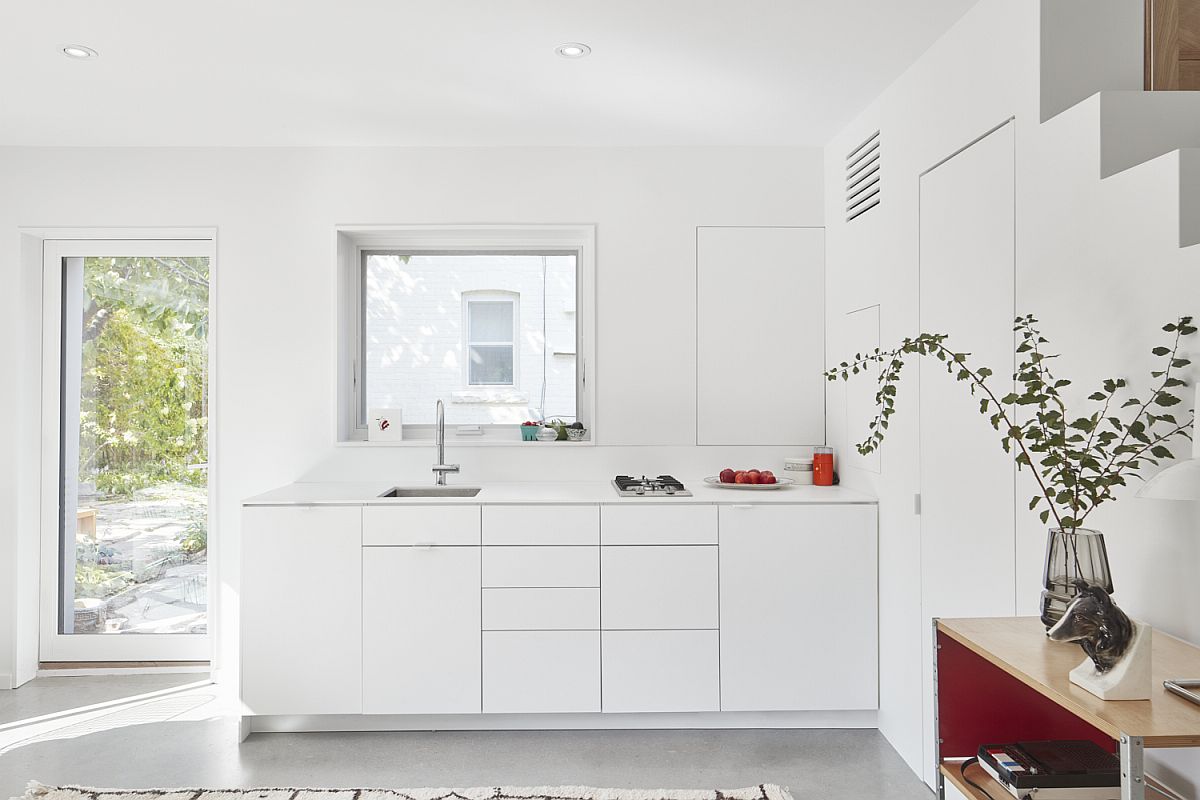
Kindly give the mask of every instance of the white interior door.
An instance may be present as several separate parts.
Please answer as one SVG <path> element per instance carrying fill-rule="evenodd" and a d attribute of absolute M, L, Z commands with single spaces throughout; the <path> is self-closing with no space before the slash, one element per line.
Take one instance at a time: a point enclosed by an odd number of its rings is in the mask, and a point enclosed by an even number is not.
<path fill-rule="evenodd" d="M 40 662 L 208 660 L 210 652 L 208 632 L 209 424 L 211 270 L 214 252 L 212 239 L 46 240 L 43 245 Z"/>
<path fill-rule="evenodd" d="M 932 617 L 1013 615 L 1015 611 L 1015 467 L 966 384 L 955 380 L 938 360 L 924 359 L 920 366 L 920 452 L 923 657 L 925 780 L 933 786 Z M 948 334 L 948 347 L 971 353 L 971 364 L 989 366 L 995 373 L 990 383 L 1001 397 L 1010 390 L 1013 364 L 1015 253 L 1015 124 L 1010 121 L 920 176 L 920 330 Z"/>

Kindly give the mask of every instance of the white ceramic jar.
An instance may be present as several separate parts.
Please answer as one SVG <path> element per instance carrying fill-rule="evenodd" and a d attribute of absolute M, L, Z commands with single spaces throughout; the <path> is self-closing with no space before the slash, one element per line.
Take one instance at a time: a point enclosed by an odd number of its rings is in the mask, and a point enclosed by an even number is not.
<path fill-rule="evenodd" d="M 786 458 L 784 465 L 784 469 L 788 477 L 792 478 L 797 485 L 813 485 L 813 458 Z"/>

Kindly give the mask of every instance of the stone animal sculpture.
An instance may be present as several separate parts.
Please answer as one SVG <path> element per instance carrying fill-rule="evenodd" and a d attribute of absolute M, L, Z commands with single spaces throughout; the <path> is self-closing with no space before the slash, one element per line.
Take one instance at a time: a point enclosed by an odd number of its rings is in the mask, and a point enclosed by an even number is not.
<path fill-rule="evenodd" d="M 1061 620 L 1047 631 L 1046 635 L 1053 641 L 1078 643 L 1093 662 L 1097 671 L 1102 674 L 1108 672 L 1122 660 L 1134 637 L 1134 624 L 1122 610 L 1114 604 L 1107 592 L 1102 587 L 1090 585 L 1084 581 L 1075 581 L 1079 593 L 1066 610 Z"/>

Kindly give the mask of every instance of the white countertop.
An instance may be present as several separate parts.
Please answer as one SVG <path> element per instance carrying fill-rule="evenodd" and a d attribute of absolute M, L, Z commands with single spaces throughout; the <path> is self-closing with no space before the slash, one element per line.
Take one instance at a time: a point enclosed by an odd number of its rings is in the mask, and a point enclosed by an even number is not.
<path fill-rule="evenodd" d="M 496 504 L 727 504 L 875 504 L 876 499 L 866 494 L 842 487 L 790 486 L 772 490 L 744 490 L 710 487 L 700 478 L 682 479 L 693 497 L 620 497 L 608 481 L 552 482 L 494 482 L 475 484 L 465 482 L 451 484 L 457 486 L 483 486 L 482 491 L 474 497 L 420 498 L 382 498 L 381 494 L 394 486 L 422 488 L 430 484 L 398 482 L 298 482 L 244 500 L 242 504 L 253 506 L 320 505 L 471 505 Z"/>

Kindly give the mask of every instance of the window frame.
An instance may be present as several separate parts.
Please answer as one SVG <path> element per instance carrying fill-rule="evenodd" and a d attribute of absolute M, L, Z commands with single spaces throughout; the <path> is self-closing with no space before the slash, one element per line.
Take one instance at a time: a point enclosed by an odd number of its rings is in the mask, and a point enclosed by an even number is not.
<path fill-rule="evenodd" d="M 155 660 L 210 661 L 218 667 L 216 646 L 221 636 L 222 608 L 218 592 L 221 557 L 217 483 L 219 471 L 219 414 L 217 337 L 220 332 L 217 309 L 219 279 L 215 228 L 177 229 L 22 229 L 22 234 L 36 241 L 41 281 L 41 423 L 39 497 L 38 595 L 37 656 L 40 661 L 140 661 Z M 61 585 L 69 561 L 60 558 L 62 540 L 63 400 L 68 381 L 63 372 L 66 261 L 86 258 L 166 255 L 208 258 L 210 275 L 208 351 L 210 421 L 208 432 L 208 522 L 207 595 L 208 633 L 200 634 L 73 635 L 59 632 Z"/>
<path fill-rule="evenodd" d="M 576 355 L 576 417 L 590 432 L 584 444 L 595 444 L 597 420 L 595 398 L 595 225 L 461 225 L 337 226 L 336 233 L 338 345 L 336 371 L 336 444 L 351 446 L 365 445 L 378 446 L 427 445 L 433 437 L 433 424 L 404 424 L 404 440 L 396 442 L 367 442 L 366 401 L 362 371 L 365 336 L 365 253 L 387 251 L 419 254 L 490 253 L 575 255 L 576 261 L 575 333 Z M 522 445 L 517 424 L 479 424 L 482 434 L 458 441 L 465 444 Z M 519 388 L 517 343 L 520 331 L 514 330 L 514 387 L 491 386 L 496 389 Z M 514 328 L 519 325 L 519 301 L 514 309 Z M 464 366 L 463 386 L 470 387 Z M 488 389 L 488 384 L 469 388 Z"/>
<path fill-rule="evenodd" d="M 520 325 L 521 297 L 518 292 L 503 290 L 469 290 L 462 293 L 463 367 L 463 386 L 467 389 L 504 389 L 519 390 L 521 385 L 519 345 L 520 341 Z M 471 364 L 470 351 L 474 345 L 485 346 L 509 346 L 512 360 L 512 381 L 506 384 L 496 383 L 472 383 L 470 379 Z M 512 309 L 512 326 L 509 340 L 505 342 L 495 341 L 475 341 L 472 334 L 470 308 L 475 303 L 507 303 Z"/>

